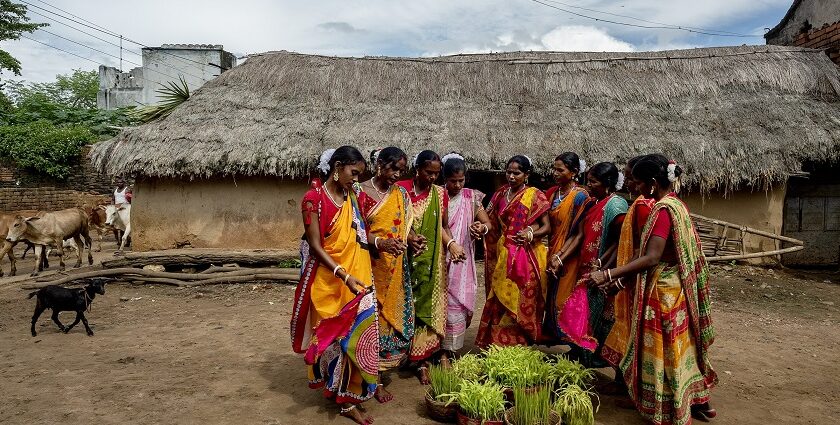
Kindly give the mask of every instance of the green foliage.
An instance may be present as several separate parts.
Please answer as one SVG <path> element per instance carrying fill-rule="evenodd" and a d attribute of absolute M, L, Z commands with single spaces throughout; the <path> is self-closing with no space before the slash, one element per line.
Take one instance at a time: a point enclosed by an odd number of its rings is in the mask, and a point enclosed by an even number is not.
<path fill-rule="evenodd" d="M 597 407 L 593 407 L 592 398 L 597 396 L 593 391 L 585 389 L 577 385 L 568 385 L 556 394 L 556 398 L 554 406 L 555 411 L 561 414 L 564 423 L 571 425 L 594 425 L 594 414 L 597 410 Z"/>
<path fill-rule="evenodd" d="M 466 380 L 477 381 L 483 380 L 486 376 L 486 372 L 484 358 L 476 354 L 465 354 L 452 362 L 452 368 L 455 374 L 462 379 Z"/>
<path fill-rule="evenodd" d="M 20 167 L 31 170 L 59 179 L 64 179 L 68 177 L 73 164 L 77 163 L 83 146 L 95 140 L 96 136 L 88 128 L 80 126 L 68 126 L 58 127 L 46 121 L 40 121 L 23 125 L 0 126 L 0 159 L 8 160 Z"/>
<path fill-rule="evenodd" d="M 594 370 L 586 368 L 578 362 L 569 360 L 562 356 L 557 356 L 554 368 L 554 375 L 558 386 L 562 388 L 567 386 L 574 385 L 584 388 L 588 388 L 591 384 L 595 377 Z"/>
<path fill-rule="evenodd" d="M 299 268 L 303 265 L 302 264 L 301 260 L 297 258 L 293 258 L 293 259 L 284 260 L 279 262 L 278 265 L 279 268 Z"/>
<path fill-rule="evenodd" d="M 492 345 L 487 350 L 485 356 L 485 362 L 488 378 L 508 388 L 527 388 L 542 385 L 551 385 L 554 375 L 554 367 L 545 359 L 545 353 L 522 346 L 515 346 L 503 347 Z"/>
<path fill-rule="evenodd" d="M 451 403 L 452 395 L 458 392 L 462 379 L 456 374 L 452 368 L 447 368 L 437 365 L 431 365 L 429 368 L 429 377 L 431 384 L 431 393 L 434 398 L 440 400 L 448 397 Z"/>
<path fill-rule="evenodd" d="M 543 387 L 534 391 L 529 391 L 515 387 L 513 391 L 515 403 L 511 413 L 513 422 L 518 425 L 526 425 L 549 424 L 551 415 L 551 403 L 550 399 L 551 391 L 547 388 Z"/>
<path fill-rule="evenodd" d="M 120 127 L 132 125 L 137 122 L 129 115 L 130 108 L 115 110 L 100 110 L 96 108 L 96 97 L 98 89 L 98 73 L 93 71 L 74 70 L 72 74 L 57 76 L 54 83 L 28 83 L 13 81 L 7 83 L 5 88 L 14 106 L 8 113 L 0 115 L 0 124 L 25 124 L 45 120 L 57 125 L 75 125 L 87 127 L 96 135 L 105 136 L 115 135 Z"/>
<path fill-rule="evenodd" d="M 458 392 L 457 400 L 461 409 L 465 415 L 471 418 L 485 420 L 501 420 L 504 414 L 505 408 L 504 388 L 498 384 L 491 382 L 487 382 L 481 383 L 473 381 L 463 381 Z"/>
<path fill-rule="evenodd" d="M 186 81 L 181 75 L 179 85 L 171 81 L 160 89 L 155 91 L 161 95 L 162 99 L 160 103 L 155 105 L 146 106 L 136 110 L 131 114 L 132 118 L 144 123 L 150 122 L 167 116 L 178 106 L 190 98 L 190 92 Z"/>
<path fill-rule="evenodd" d="M 0 41 L 9 40 L 18 40 L 23 33 L 31 33 L 38 28 L 48 25 L 41 23 L 29 23 L 29 19 L 26 15 L 27 8 L 24 4 L 15 3 L 10 0 L 0 0 Z M 0 75 L 4 69 L 10 70 L 16 75 L 20 75 L 21 69 L 21 63 L 4 50 L 0 49 Z"/>

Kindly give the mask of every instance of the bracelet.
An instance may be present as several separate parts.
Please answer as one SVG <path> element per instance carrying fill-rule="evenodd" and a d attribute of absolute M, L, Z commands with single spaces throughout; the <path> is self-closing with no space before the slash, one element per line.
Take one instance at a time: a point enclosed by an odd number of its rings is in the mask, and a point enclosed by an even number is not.
<path fill-rule="evenodd" d="M 597 258 L 597 266 L 600 270 L 601 269 L 603 265 L 602 262 L 601 258 Z"/>
<path fill-rule="evenodd" d="M 483 234 L 484 235 L 486 236 L 489 232 L 490 230 L 489 226 L 485 225 L 487 224 L 482 224 L 485 228 L 485 230 Z"/>
<path fill-rule="evenodd" d="M 344 283 L 346 284 L 349 279 L 351 276 L 348 272 L 343 279 Z"/>
<path fill-rule="evenodd" d="M 564 266 L 563 261 L 561 258 L 559 253 L 554 255 L 556 256 L 555 257 L 559 263 L 559 264 L 562 268 Z"/>
<path fill-rule="evenodd" d="M 375 248 L 378 250 L 379 250 L 378 241 L 381 238 L 379 237 L 375 237 L 374 244 Z"/>
<path fill-rule="evenodd" d="M 339 264 L 334 268 L 333 273 L 335 277 L 339 277 L 337 275 L 337 271 L 340 269 L 346 271 L 346 269 L 342 266 Z"/>
<path fill-rule="evenodd" d="M 622 282 L 621 278 L 618 278 L 615 283 L 615 286 L 620 289 L 624 289 L 625 287 L 623 283 Z"/>
<path fill-rule="evenodd" d="M 529 236 L 529 242 L 534 240 L 534 232 L 531 226 L 528 226 L 527 229 L 527 233 Z"/>
<path fill-rule="evenodd" d="M 446 247 L 447 251 L 448 251 L 451 245 L 452 244 L 456 242 L 454 241 L 456 240 L 452 239 L 447 243 Z"/>
<path fill-rule="evenodd" d="M 610 269 L 607 269 L 606 271 L 609 281 L 609 282 L 613 282 L 613 278 L 612 278 Z"/>

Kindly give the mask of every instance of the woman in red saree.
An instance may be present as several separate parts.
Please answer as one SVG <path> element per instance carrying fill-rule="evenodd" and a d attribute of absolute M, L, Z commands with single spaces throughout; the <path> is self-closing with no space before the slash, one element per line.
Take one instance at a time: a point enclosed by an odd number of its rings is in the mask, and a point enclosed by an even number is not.
<path fill-rule="evenodd" d="M 357 409 L 357 405 L 369 399 L 376 392 L 378 375 L 379 337 L 376 309 L 376 295 L 373 286 L 369 246 L 363 207 L 367 200 L 366 195 L 357 188 L 358 177 L 365 171 L 365 160 L 356 148 L 344 145 L 333 152 L 328 151 L 322 156 L 321 167 L 328 176 L 327 183 L 306 193 L 302 202 L 303 220 L 309 251 L 296 292 L 290 327 L 293 349 L 304 356 L 308 369 L 310 387 L 323 389 L 325 397 L 332 399 L 341 406 L 341 415 L 361 424 L 370 424 L 372 419 Z"/>
<path fill-rule="evenodd" d="M 488 214 L 493 228 L 485 238 L 485 284 L 489 289 L 476 340 L 476 345 L 483 348 L 492 344 L 501 345 L 530 345 L 541 341 L 546 291 L 546 249 L 541 239 L 549 234 L 550 228 L 547 213 L 550 204 L 541 190 L 527 186 L 527 180 L 532 168 L 531 161 L 526 156 L 516 155 L 509 160 L 506 167 L 507 184 L 494 193 L 488 208 Z"/>
<path fill-rule="evenodd" d="M 602 290 L 621 291 L 625 286 L 624 279 L 641 273 L 641 278 L 627 283 L 635 285 L 629 339 L 625 353 L 619 364 L 630 396 L 637 409 L 646 420 L 657 425 L 682 425 L 690 423 L 692 417 L 705 421 L 716 416 L 716 411 L 709 405 L 711 389 L 718 381 L 710 362 L 709 349 L 714 340 L 714 330 L 711 319 L 711 302 L 708 281 L 708 269 L 698 236 L 686 206 L 672 191 L 672 186 L 681 173 L 681 169 L 662 155 L 647 155 L 638 161 L 632 170 L 640 191 L 656 201 L 641 236 L 640 256 L 625 265 L 593 273 L 592 279 Z"/>
<path fill-rule="evenodd" d="M 566 271 L 564 266 L 575 255 L 579 256 L 579 266 L 572 291 L 559 311 L 557 323 L 563 339 L 573 344 L 570 356 L 577 357 L 586 367 L 602 367 L 605 363 L 599 356 L 600 349 L 612 325 L 612 300 L 607 298 L 604 293 L 591 285 L 590 272 L 604 267 L 616 248 L 624 214 L 627 210 L 627 202 L 614 192 L 620 188 L 619 171 L 613 163 L 603 162 L 592 167 L 587 174 L 587 189 L 592 199 L 586 211 L 577 226 L 574 234 L 562 248 L 562 253 L 551 258 L 553 272 L 561 278 Z"/>
<path fill-rule="evenodd" d="M 577 176 L 586 171 L 586 165 L 575 152 L 566 152 L 556 157 L 552 171 L 557 184 L 545 193 L 551 205 L 548 215 L 551 228 L 548 250 L 548 258 L 559 256 L 567 240 L 571 235 L 575 225 L 580 219 L 585 209 L 589 196 L 586 190 L 575 182 Z M 559 311 L 565 303 L 572 291 L 576 280 L 578 265 L 578 256 L 570 258 L 565 265 L 565 274 L 558 276 L 548 273 L 548 290 L 544 328 L 544 332 L 547 342 L 559 341 L 561 336 L 558 325 Z"/>

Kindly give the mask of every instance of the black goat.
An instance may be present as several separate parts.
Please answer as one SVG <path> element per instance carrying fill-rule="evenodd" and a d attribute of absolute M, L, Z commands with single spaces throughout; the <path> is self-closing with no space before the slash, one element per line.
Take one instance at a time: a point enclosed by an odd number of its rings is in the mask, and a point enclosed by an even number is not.
<path fill-rule="evenodd" d="M 31 324 L 31 333 L 33 337 L 37 335 L 35 325 L 40 315 L 47 309 L 52 309 L 52 319 L 64 333 L 68 333 L 81 320 L 85 326 L 88 336 L 93 336 L 93 332 L 89 326 L 83 312 L 89 308 L 96 294 L 105 295 L 104 285 L 107 279 L 90 279 L 91 283 L 82 288 L 70 289 L 54 285 L 47 286 L 29 294 L 30 299 L 37 295 L 37 302 Z M 75 321 L 66 327 L 60 322 L 58 316 L 61 311 L 76 311 Z"/>

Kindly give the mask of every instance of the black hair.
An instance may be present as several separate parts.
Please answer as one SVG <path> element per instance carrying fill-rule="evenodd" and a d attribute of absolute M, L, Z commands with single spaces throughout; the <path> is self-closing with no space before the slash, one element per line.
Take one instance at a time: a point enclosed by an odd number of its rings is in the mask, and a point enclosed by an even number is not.
<path fill-rule="evenodd" d="M 568 169 L 575 172 L 574 175 L 580 174 L 580 159 L 578 155 L 573 152 L 564 152 L 556 157 L 554 161 L 561 161 L 566 167 Z"/>
<path fill-rule="evenodd" d="M 619 171 L 615 164 L 608 162 L 601 162 L 590 168 L 589 173 L 604 185 L 612 192 L 616 191 L 616 186 L 619 176 Z"/>
<path fill-rule="evenodd" d="M 530 174 L 532 170 L 532 165 L 529 159 L 523 155 L 515 155 L 507 161 L 506 167 L 515 162 L 519 165 L 519 168 L 523 173 Z"/>
<path fill-rule="evenodd" d="M 634 167 L 645 155 L 639 155 L 630 159 L 626 162 L 626 166 L 632 171 Z"/>
<path fill-rule="evenodd" d="M 407 156 L 403 150 L 397 147 L 392 146 L 379 150 L 375 150 L 371 152 L 371 163 L 374 165 L 381 165 L 386 166 L 391 164 L 395 164 L 401 160 L 408 160 Z"/>
<path fill-rule="evenodd" d="M 466 164 L 464 160 L 459 158 L 448 158 L 443 165 L 443 172 L 444 178 L 448 178 L 458 173 L 465 173 L 466 175 L 467 168 Z"/>
<path fill-rule="evenodd" d="M 329 161 L 329 171 L 328 175 L 333 173 L 335 170 L 335 165 L 338 161 L 343 165 L 352 165 L 361 162 L 366 164 L 365 158 L 358 149 L 352 146 L 345 145 L 336 149 Z"/>
<path fill-rule="evenodd" d="M 671 182 L 668 178 L 668 167 L 670 162 L 668 158 L 661 154 L 650 154 L 642 157 L 632 168 L 633 175 L 637 180 L 649 182 L 652 179 L 656 181 L 660 187 L 669 187 Z M 678 177 L 682 174 L 682 168 L 677 165 L 675 169 L 675 176 Z"/>
<path fill-rule="evenodd" d="M 441 163 L 441 158 L 436 152 L 429 150 L 425 150 L 420 152 L 416 159 L 416 163 L 412 164 L 415 169 L 419 169 L 425 166 L 427 163 L 436 161 Z"/>

